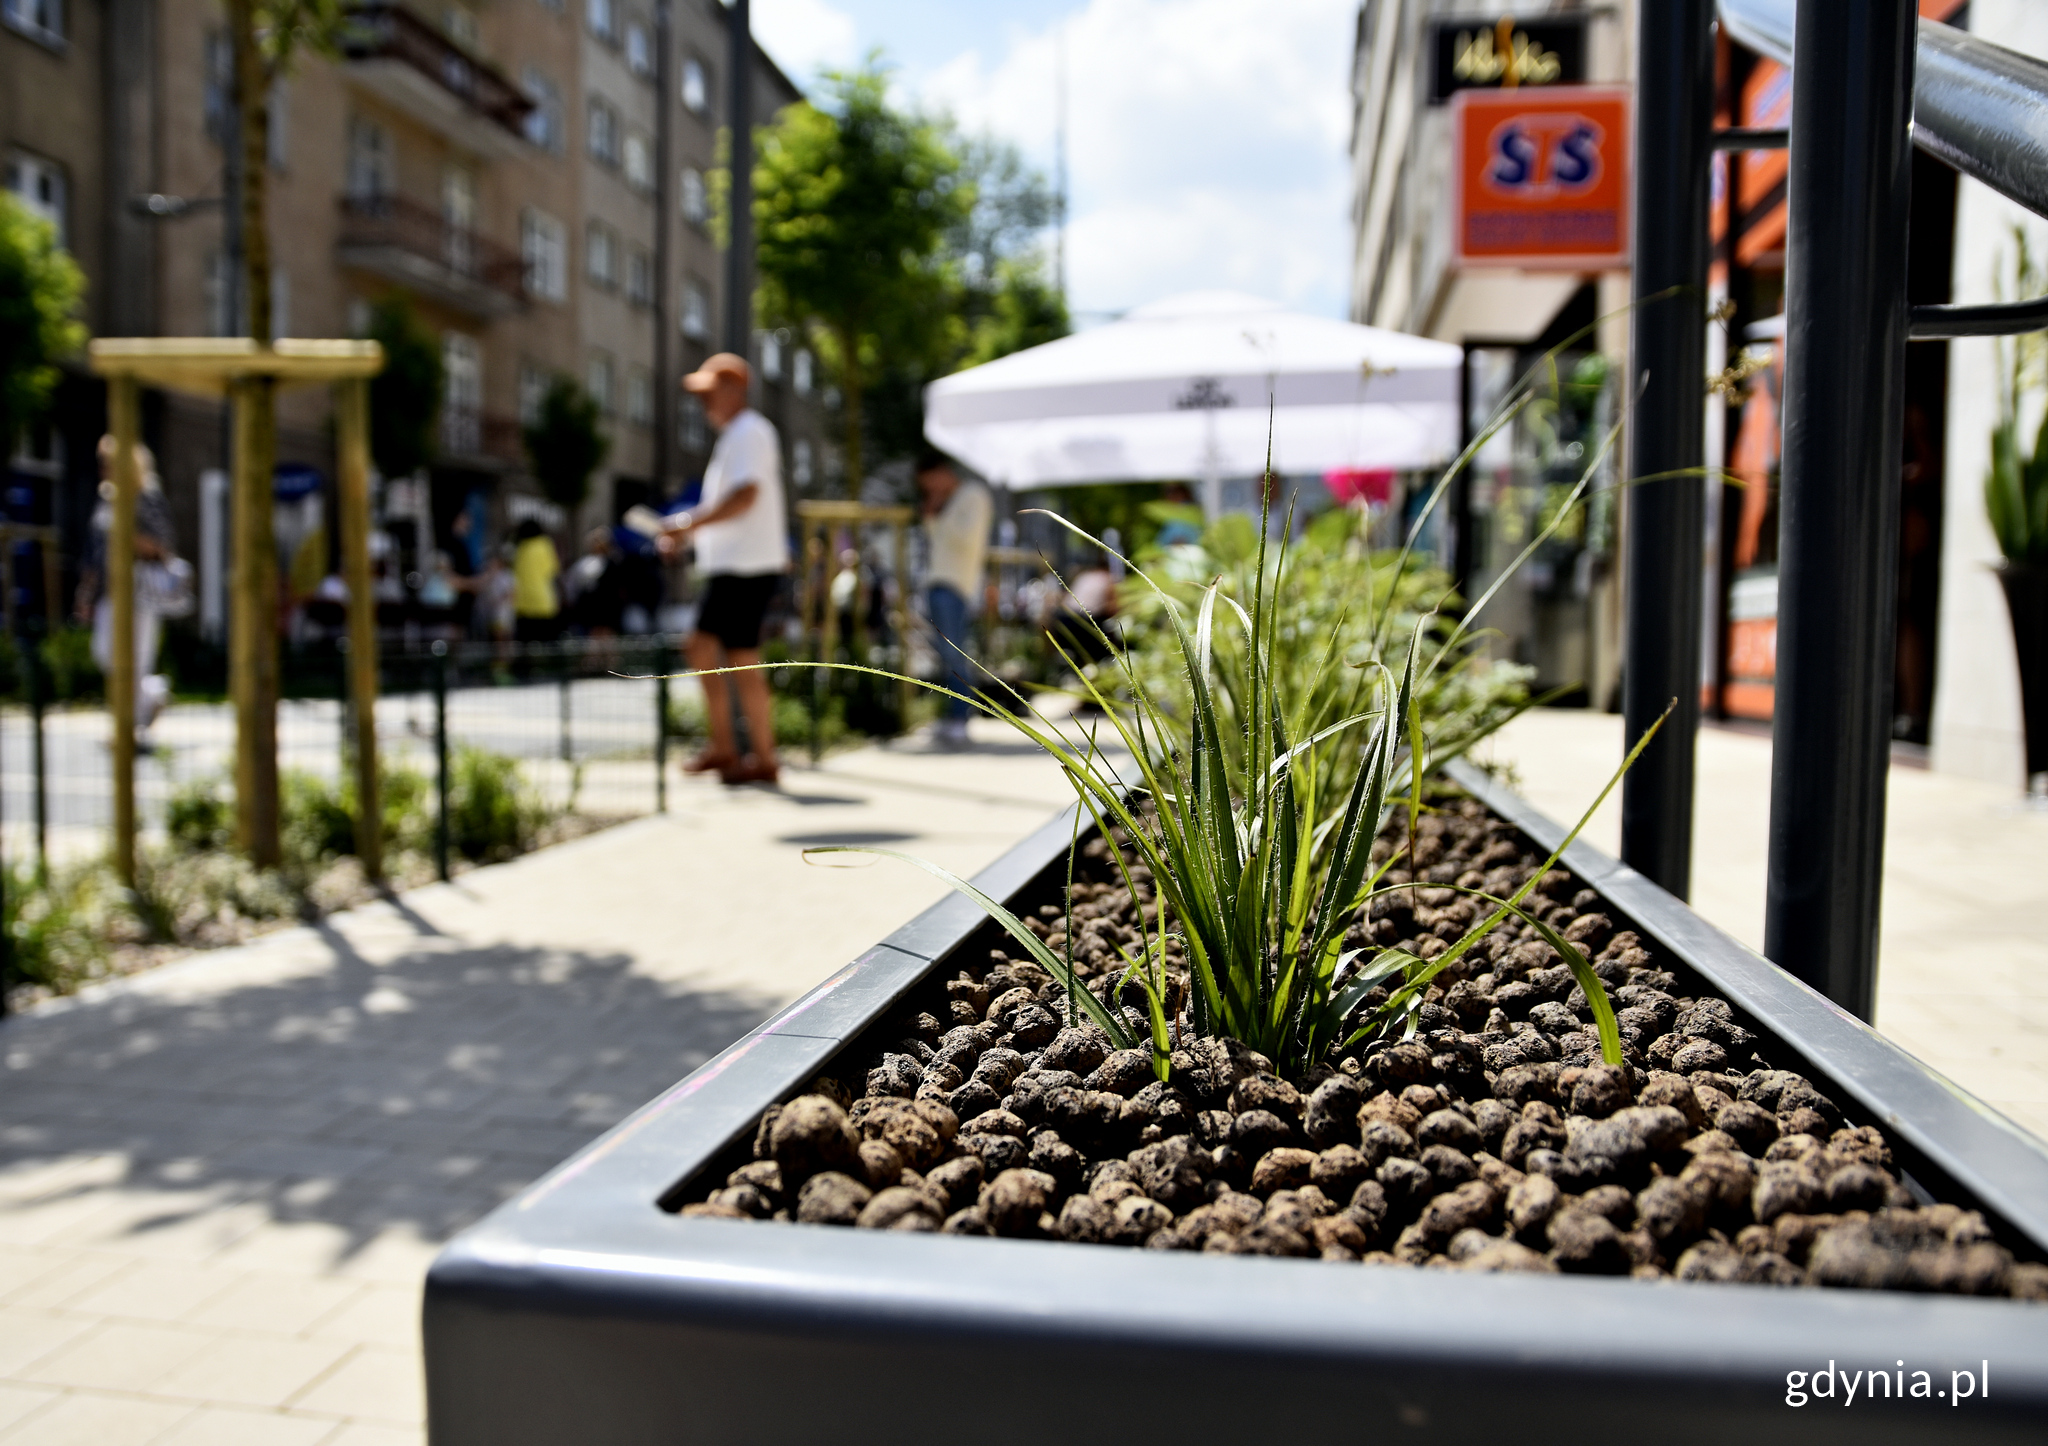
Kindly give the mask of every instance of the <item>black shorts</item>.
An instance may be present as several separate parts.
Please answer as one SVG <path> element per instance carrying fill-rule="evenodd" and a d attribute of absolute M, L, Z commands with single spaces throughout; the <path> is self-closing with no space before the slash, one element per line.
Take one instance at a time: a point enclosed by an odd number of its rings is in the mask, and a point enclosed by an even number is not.
<path fill-rule="evenodd" d="M 783 582 L 783 573 L 749 575 L 715 574 L 708 578 L 696 622 L 696 631 L 714 636 L 728 650 L 751 650 L 760 648 L 764 615 Z"/>

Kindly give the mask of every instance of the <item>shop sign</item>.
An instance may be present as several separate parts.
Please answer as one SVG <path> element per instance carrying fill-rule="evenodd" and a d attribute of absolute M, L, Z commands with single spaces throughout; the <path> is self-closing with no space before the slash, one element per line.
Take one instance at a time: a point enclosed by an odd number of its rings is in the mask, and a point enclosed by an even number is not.
<path fill-rule="evenodd" d="M 1470 89 L 1514 88 L 1581 84 L 1585 78 L 1586 28 L 1584 17 L 1523 20 L 1507 15 L 1494 22 L 1474 17 L 1431 22 L 1429 104 L 1443 105 L 1457 92 Z"/>
<path fill-rule="evenodd" d="M 1630 96 L 1619 87 L 1560 87 L 1519 89 L 1459 92 L 1452 103 L 1454 168 L 1453 254 L 1458 267 L 1588 271 L 1621 268 L 1628 264 L 1631 220 Z"/>

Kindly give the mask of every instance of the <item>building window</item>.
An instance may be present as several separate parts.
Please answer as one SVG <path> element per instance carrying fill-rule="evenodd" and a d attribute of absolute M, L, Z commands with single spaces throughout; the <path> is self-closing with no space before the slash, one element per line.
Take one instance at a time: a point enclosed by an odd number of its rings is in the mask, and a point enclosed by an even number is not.
<path fill-rule="evenodd" d="M 708 447 L 708 424 L 700 402 L 694 395 L 685 393 L 680 397 L 677 412 L 678 441 L 685 450 L 703 453 Z"/>
<path fill-rule="evenodd" d="M 591 99 L 588 113 L 588 152 L 591 158 L 607 166 L 616 166 L 619 162 L 620 138 L 620 125 L 617 111 L 608 103 L 600 99 Z"/>
<path fill-rule="evenodd" d="M 586 0 L 586 12 L 588 28 L 592 34 L 606 41 L 617 41 L 617 16 L 613 0 Z"/>
<path fill-rule="evenodd" d="M 555 83 L 533 67 L 527 67 L 522 74 L 522 86 L 535 107 L 527 114 L 523 124 L 525 135 L 533 145 L 558 154 L 563 148 L 563 118 L 561 94 Z"/>
<path fill-rule="evenodd" d="M 59 247 L 67 244 L 67 187 L 65 174 L 57 164 L 22 152 L 11 152 L 5 161 L 5 189 L 11 193 L 33 214 L 51 225 Z"/>
<path fill-rule="evenodd" d="M 65 14 L 62 0 L 0 0 L 0 13 L 8 27 L 53 47 L 62 43 L 65 33 Z"/>
<path fill-rule="evenodd" d="M 266 132 L 267 162 L 272 169 L 281 171 L 287 168 L 289 157 L 289 107 L 286 83 L 282 79 L 273 81 L 266 99 L 265 108 L 267 120 Z"/>
<path fill-rule="evenodd" d="M 625 56 L 631 72 L 640 78 L 651 78 L 654 72 L 654 51 L 650 32 L 644 23 L 635 21 L 628 24 L 625 31 Z"/>
<path fill-rule="evenodd" d="M 476 338 L 457 331 L 443 333 L 442 360 L 443 369 L 442 444 L 444 450 L 454 455 L 474 456 L 482 450 L 481 410 L 483 390 L 481 347 Z"/>
<path fill-rule="evenodd" d="M 232 79 L 233 67 L 231 42 L 225 30 L 217 29 L 207 32 L 204 48 L 205 81 L 203 106 L 206 135 L 217 145 L 226 145 L 232 119 Z"/>
<path fill-rule="evenodd" d="M 521 234 L 521 254 L 525 269 L 525 288 L 535 297 L 558 302 L 564 300 L 567 292 L 566 229 L 561 221 L 533 208 L 528 208 L 522 213 Z"/>
<path fill-rule="evenodd" d="M 813 386 L 814 359 L 808 349 L 799 348 L 792 361 L 792 385 L 798 395 L 809 396 Z"/>
<path fill-rule="evenodd" d="M 626 272 L 626 288 L 628 300 L 636 305 L 645 306 L 653 304 L 653 258 L 648 251 L 635 247 L 628 252 Z"/>
<path fill-rule="evenodd" d="M 654 183 L 653 158 L 653 144 L 651 138 L 637 131 L 627 131 L 623 146 L 623 173 L 629 185 L 641 191 L 651 190 Z"/>
<path fill-rule="evenodd" d="M 626 414 L 630 423 L 641 426 L 651 425 L 653 421 L 653 382 L 651 373 L 642 368 L 632 368 L 628 373 L 626 384 Z"/>
<path fill-rule="evenodd" d="M 591 356 L 586 371 L 586 389 L 602 413 L 609 415 L 614 411 L 613 378 L 613 362 L 608 354 L 600 352 Z"/>
<path fill-rule="evenodd" d="M 345 183 L 348 197 L 358 201 L 372 201 L 391 195 L 394 191 L 392 146 L 389 132 L 379 124 L 357 116 L 349 122 L 347 133 L 347 156 Z"/>
<path fill-rule="evenodd" d="M 706 287 L 699 280 L 691 279 L 684 283 L 679 319 L 680 330 L 687 337 L 698 340 L 707 338 L 710 331 L 710 299 Z"/>
<path fill-rule="evenodd" d="M 518 403 L 519 419 L 522 426 L 532 426 L 540 420 L 543 403 L 551 382 L 550 374 L 544 369 L 530 362 L 523 362 L 520 368 L 518 386 Z"/>
<path fill-rule="evenodd" d="M 586 275 L 591 283 L 607 290 L 615 288 L 618 283 L 618 240 L 615 232 L 601 223 L 593 221 L 588 224 L 586 234 Z"/>
<path fill-rule="evenodd" d="M 759 349 L 760 366 L 763 380 L 780 381 L 782 377 L 782 341 L 778 332 L 767 331 L 760 334 Z"/>
<path fill-rule="evenodd" d="M 707 71 L 702 61 L 694 56 L 685 56 L 681 64 L 680 97 L 685 107 L 694 114 L 702 115 L 707 111 L 709 104 L 709 89 Z"/>
<path fill-rule="evenodd" d="M 679 192 L 681 213 L 686 221 L 695 226 L 701 227 L 707 224 L 710 214 L 708 188 L 704 174 L 696 168 L 686 166 L 681 173 Z"/>
<path fill-rule="evenodd" d="M 799 438 L 792 444 L 791 481 L 797 488 L 806 488 L 812 483 L 814 474 L 813 449 L 810 440 Z"/>

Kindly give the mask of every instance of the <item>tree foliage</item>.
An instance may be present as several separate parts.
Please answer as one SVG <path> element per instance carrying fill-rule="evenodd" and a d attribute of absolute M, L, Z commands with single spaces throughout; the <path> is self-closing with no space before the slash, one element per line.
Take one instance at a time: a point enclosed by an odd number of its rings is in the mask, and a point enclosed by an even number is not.
<path fill-rule="evenodd" d="M 440 409 L 443 374 L 440 349 L 405 293 L 395 293 L 374 308 L 368 335 L 384 348 L 385 368 L 370 381 L 371 447 L 377 466 L 386 477 L 406 476 L 428 463 L 433 453 L 433 428 Z"/>
<path fill-rule="evenodd" d="M 607 455 L 609 444 L 600 427 L 598 407 L 594 399 L 570 377 L 557 376 L 544 396 L 535 422 L 524 429 L 523 437 L 535 475 L 548 499 L 572 512 L 588 497 L 590 477 Z"/>
<path fill-rule="evenodd" d="M 766 322 L 814 329 L 819 353 L 840 387 L 844 401 L 846 485 L 857 496 L 862 472 L 862 410 L 868 387 L 888 366 L 936 362 L 954 322 L 949 305 L 954 289 L 944 242 L 966 220 L 974 198 L 960 185 L 960 165 L 935 124 L 889 104 L 885 71 L 873 57 L 859 71 L 827 73 L 822 103 L 790 106 L 758 139 L 754 184 L 760 312 Z"/>
<path fill-rule="evenodd" d="M 59 377 L 57 362 L 82 346 L 86 331 L 75 318 L 83 292 L 83 276 L 74 261 L 58 244 L 54 229 L 9 193 L 0 190 L 0 458 L 10 453 L 20 432 L 41 414 Z"/>

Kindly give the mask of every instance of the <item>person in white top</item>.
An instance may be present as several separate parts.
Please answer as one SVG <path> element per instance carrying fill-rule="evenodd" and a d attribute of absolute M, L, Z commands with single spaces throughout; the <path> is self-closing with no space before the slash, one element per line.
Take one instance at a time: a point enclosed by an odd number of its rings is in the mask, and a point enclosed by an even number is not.
<path fill-rule="evenodd" d="M 967 650 L 971 620 L 981 605 L 993 502 L 986 486 L 962 481 L 949 457 L 928 448 L 916 462 L 916 481 L 922 495 L 924 523 L 929 545 L 927 592 L 928 613 L 938 638 L 945 685 L 960 695 L 972 696 L 979 687 L 978 671 Z M 970 705 L 961 697 L 945 699 L 937 731 L 938 742 L 947 747 L 965 746 Z"/>
<path fill-rule="evenodd" d="M 764 671 L 733 672 L 731 692 L 719 668 L 750 668 L 758 666 L 763 618 L 789 566 L 789 552 L 778 437 L 772 424 L 747 404 L 751 368 L 740 356 L 720 352 L 682 380 L 682 388 L 700 397 L 706 416 L 721 433 L 707 465 L 699 504 L 669 519 L 658 543 L 665 556 L 689 541 L 705 583 L 695 629 L 687 645 L 687 659 L 703 685 L 711 744 L 685 767 L 690 772 L 718 772 L 725 783 L 776 782 L 780 772 L 774 746 L 771 701 Z M 731 708 L 734 693 L 747 722 L 752 752 L 739 754 Z"/>

